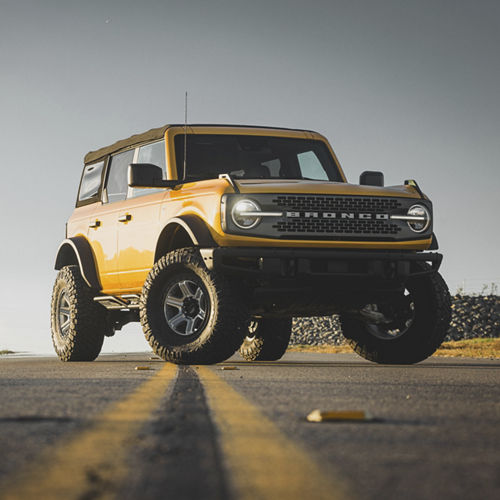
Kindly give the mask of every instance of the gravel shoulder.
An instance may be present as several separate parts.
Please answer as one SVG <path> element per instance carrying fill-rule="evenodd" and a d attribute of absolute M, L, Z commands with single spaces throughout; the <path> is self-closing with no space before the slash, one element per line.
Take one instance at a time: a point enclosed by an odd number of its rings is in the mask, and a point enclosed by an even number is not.
<path fill-rule="evenodd" d="M 433 356 L 448 357 L 460 357 L 477 358 L 500 359 L 500 339 L 496 338 L 481 338 L 475 339 L 444 342 L 440 348 L 436 352 Z M 288 350 L 292 352 L 306 352 L 329 353 L 349 353 L 353 352 L 349 346 L 345 345 L 292 345 Z"/>

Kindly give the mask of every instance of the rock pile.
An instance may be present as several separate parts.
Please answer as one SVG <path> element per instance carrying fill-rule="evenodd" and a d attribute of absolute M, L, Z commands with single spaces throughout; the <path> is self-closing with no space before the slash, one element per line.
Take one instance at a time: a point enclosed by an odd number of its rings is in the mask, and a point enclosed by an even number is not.
<path fill-rule="evenodd" d="M 455 295 L 452 301 L 452 317 L 449 331 L 446 340 L 457 340 L 474 338 L 495 337 L 500 337 L 500 297 L 495 295 L 487 295 L 483 296 L 475 295 L 466 296 L 460 295 Z"/>
<path fill-rule="evenodd" d="M 484 296 L 474 295 L 467 296 L 457 295 L 452 298 L 452 319 L 446 340 L 456 340 L 489 337 L 500 337 L 500 297 L 495 295 L 488 295 Z M 340 345 L 345 342 L 341 332 L 338 316 L 334 316 L 307 318 L 293 318 L 291 344 L 316 345 Z"/>

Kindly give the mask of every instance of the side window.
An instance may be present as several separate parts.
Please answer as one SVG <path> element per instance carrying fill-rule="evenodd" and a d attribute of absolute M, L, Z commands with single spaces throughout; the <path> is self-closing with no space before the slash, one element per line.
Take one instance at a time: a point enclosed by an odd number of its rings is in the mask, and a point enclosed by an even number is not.
<path fill-rule="evenodd" d="M 164 180 L 166 176 L 165 144 L 164 140 L 150 144 L 144 145 L 139 148 L 138 156 L 136 162 L 139 163 L 148 163 L 156 165 L 162 168 Z M 165 191 L 161 189 L 139 188 L 128 188 L 128 194 L 127 198 L 131 198 L 156 193 L 156 192 Z"/>
<path fill-rule="evenodd" d="M 101 179 L 104 162 L 101 162 L 85 166 L 83 173 L 78 197 L 78 201 L 82 202 L 90 200 L 94 198 L 98 195 L 101 183 Z"/>
<path fill-rule="evenodd" d="M 128 187 L 127 176 L 128 165 L 133 162 L 134 150 L 131 150 L 111 156 L 110 165 L 108 169 L 107 184 L 106 183 L 108 202 L 110 203 L 123 200 L 127 197 L 127 191 Z"/>
<path fill-rule="evenodd" d="M 301 153 L 297 154 L 299 165 L 301 171 L 302 177 L 317 180 L 329 180 L 328 176 L 321 163 L 314 151 L 308 151 Z"/>

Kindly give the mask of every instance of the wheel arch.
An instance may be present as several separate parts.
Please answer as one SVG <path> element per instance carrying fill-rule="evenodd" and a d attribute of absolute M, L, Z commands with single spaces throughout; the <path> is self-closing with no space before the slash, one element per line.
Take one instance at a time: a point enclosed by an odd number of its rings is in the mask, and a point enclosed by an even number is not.
<path fill-rule="evenodd" d="M 98 275 L 94 257 L 90 244 L 86 238 L 82 236 L 76 236 L 64 240 L 60 245 L 58 249 L 54 269 L 59 270 L 68 265 L 78 265 L 83 278 L 89 287 L 97 291 L 101 290 L 101 286 Z"/>
<path fill-rule="evenodd" d="M 158 260 L 164 255 L 170 251 L 190 246 L 205 248 L 206 247 L 216 247 L 217 245 L 212 237 L 208 228 L 204 221 L 199 216 L 189 214 L 180 216 L 170 219 L 160 234 L 156 247 L 154 261 Z"/>

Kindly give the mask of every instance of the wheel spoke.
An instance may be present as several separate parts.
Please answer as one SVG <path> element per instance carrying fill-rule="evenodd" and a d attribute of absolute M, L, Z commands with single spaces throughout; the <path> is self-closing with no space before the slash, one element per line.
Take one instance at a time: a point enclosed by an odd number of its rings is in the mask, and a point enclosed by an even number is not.
<path fill-rule="evenodd" d="M 63 334 L 65 334 L 69 328 L 70 324 L 70 319 L 68 318 L 67 320 L 63 322 L 60 326 L 60 329 Z"/>
<path fill-rule="evenodd" d="M 206 315 L 206 311 L 205 310 L 200 308 L 200 309 L 195 319 L 199 319 L 203 321 L 204 320 Z"/>
<path fill-rule="evenodd" d="M 178 314 L 173 317 L 169 320 L 170 325 L 174 328 L 177 328 L 178 325 L 187 320 L 186 316 L 181 312 L 178 313 Z"/>
<path fill-rule="evenodd" d="M 178 283 L 178 285 L 184 298 L 190 297 L 194 296 L 193 295 L 189 288 L 188 283 L 187 281 L 182 281 Z"/>
<path fill-rule="evenodd" d="M 62 337 L 66 336 L 69 330 L 71 325 L 70 302 L 69 302 L 66 290 L 63 289 L 59 297 L 58 306 L 58 313 L 59 333 Z"/>
<path fill-rule="evenodd" d="M 183 300 L 184 299 L 171 296 L 167 296 L 166 301 L 165 301 L 167 305 L 174 307 L 180 310 L 182 308 L 183 304 Z"/>
<path fill-rule="evenodd" d="M 187 317 L 187 321 L 185 333 L 189 335 L 193 333 L 194 327 L 194 322 L 195 322 L 194 318 Z"/>
<path fill-rule="evenodd" d="M 198 287 L 194 295 L 194 300 L 195 298 L 198 302 L 199 303 L 204 294 L 203 293 L 203 289 L 202 291 L 201 287 Z"/>

